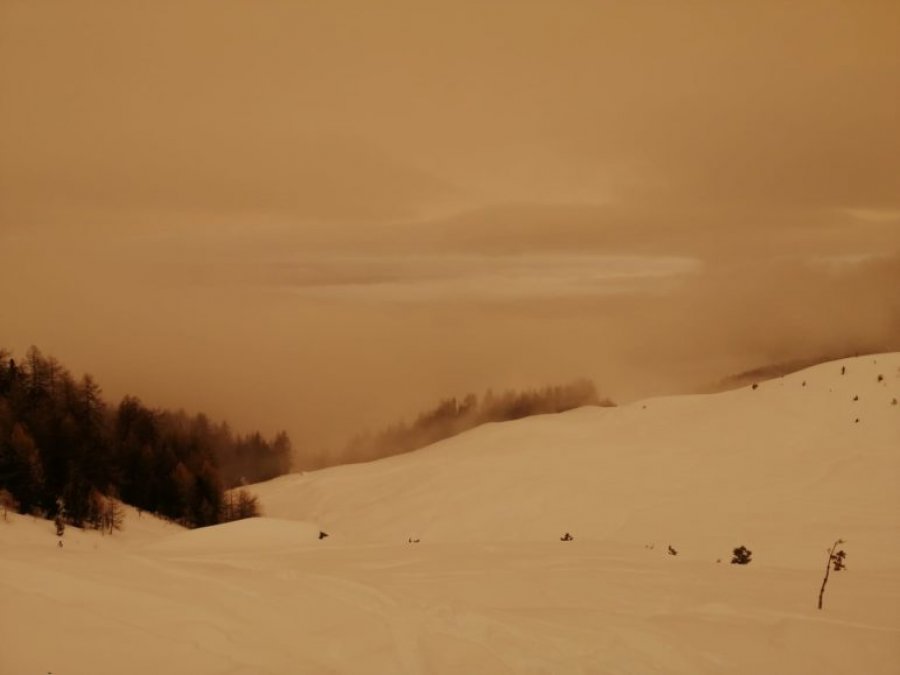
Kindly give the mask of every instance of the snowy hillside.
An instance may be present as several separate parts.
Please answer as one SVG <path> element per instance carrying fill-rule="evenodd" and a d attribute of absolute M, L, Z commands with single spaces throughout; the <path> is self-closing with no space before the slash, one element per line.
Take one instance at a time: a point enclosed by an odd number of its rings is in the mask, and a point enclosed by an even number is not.
<path fill-rule="evenodd" d="M 486 426 L 406 456 L 282 478 L 255 487 L 267 515 L 316 521 L 335 536 L 353 541 L 398 542 L 414 537 L 429 541 L 549 541 L 569 530 L 583 540 L 610 540 L 630 544 L 674 543 L 689 557 L 717 559 L 741 543 L 755 543 L 760 564 L 819 564 L 817 555 L 823 544 L 840 536 L 852 540 L 859 559 L 869 566 L 900 566 L 900 406 L 891 403 L 900 396 L 900 356 L 893 354 L 826 363 L 783 378 L 721 394 L 653 399 L 618 408 L 586 408 L 568 413 Z"/>
<path fill-rule="evenodd" d="M 287 673 L 896 673 L 900 656 L 900 421 L 900 353 L 830 362 L 780 379 L 722 394 L 648 400 L 616 409 L 592 409 L 483 427 L 409 455 L 279 479 L 253 486 L 267 517 L 190 531 L 130 512 L 123 532 L 110 537 L 69 528 L 59 549 L 51 523 L 13 515 L 0 522 L 0 674 Z M 829 544 L 845 538 L 848 570 L 831 575 L 822 612 L 815 605 Z M 728 565 L 732 549 L 743 544 L 754 552 L 749 566 Z M 567 531 L 575 541 L 558 540 Z"/>

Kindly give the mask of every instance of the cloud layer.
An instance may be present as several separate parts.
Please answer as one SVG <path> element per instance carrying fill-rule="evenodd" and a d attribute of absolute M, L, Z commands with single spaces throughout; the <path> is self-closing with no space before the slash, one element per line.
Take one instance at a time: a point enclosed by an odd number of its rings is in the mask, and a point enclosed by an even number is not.
<path fill-rule="evenodd" d="M 363 428 L 418 410 L 443 395 L 593 376 L 604 395 L 622 398 L 691 389 L 761 362 L 855 349 L 900 349 L 900 133 L 900 52 L 895 45 L 900 5 L 890 2 L 645 2 L 617 3 L 348 1 L 317 3 L 212 1 L 34 3 L 0 2 L 0 344 L 22 351 L 31 343 L 98 377 L 112 397 L 130 391 L 161 405 L 203 409 L 246 426 L 288 427 L 298 444 L 326 445 Z"/>

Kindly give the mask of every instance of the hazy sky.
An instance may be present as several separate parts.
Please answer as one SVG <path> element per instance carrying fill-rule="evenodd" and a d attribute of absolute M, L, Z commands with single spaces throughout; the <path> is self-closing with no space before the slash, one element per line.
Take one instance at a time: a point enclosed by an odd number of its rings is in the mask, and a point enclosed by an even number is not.
<path fill-rule="evenodd" d="M 75 369 L 95 374 L 111 398 L 133 391 L 152 404 L 207 410 L 242 427 L 287 428 L 299 447 L 325 447 L 362 428 L 414 412 L 445 395 L 591 376 L 603 393 L 619 399 L 694 388 L 736 370 L 773 360 L 844 349 L 900 349 L 900 2 L 879 2 L 484 2 L 66 1 L 0 0 L 0 341 L 20 353 L 34 343 Z"/>

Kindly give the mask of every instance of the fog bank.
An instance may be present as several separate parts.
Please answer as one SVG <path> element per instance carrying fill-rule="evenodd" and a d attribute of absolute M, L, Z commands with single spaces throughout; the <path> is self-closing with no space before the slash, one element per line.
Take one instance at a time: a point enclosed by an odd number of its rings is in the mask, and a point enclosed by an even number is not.
<path fill-rule="evenodd" d="M 813 355 L 900 348 L 900 142 L 896 3 L 760 2 L 743 7 L 713 3 L 445 3 L 385 3 L 94 2 L 34 3 L 0 2 L 0 344 L 21 353 L 32 343 L 77 371 L 94 373 L 110 398 L 135 392 L 151 405 L 203 410 L 243 428 L 288 429 L 298 450 L 337 447 L 354 433 L 414 414 L 442 397 L 592 378 L 601 394 L 619 400 L 700 388 L 746 368 Z"/>

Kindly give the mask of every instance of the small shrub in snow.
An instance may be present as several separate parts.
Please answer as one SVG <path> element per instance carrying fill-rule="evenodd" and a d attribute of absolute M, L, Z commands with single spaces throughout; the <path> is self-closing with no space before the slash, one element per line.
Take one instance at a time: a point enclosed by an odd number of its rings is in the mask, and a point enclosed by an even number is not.
<path fill-rule="evenodd" d="M 61 537 L 63 536 L 65 529 L 65 504 L 63 499 L 60 497 L 56 499 L 57 513 L 54 520 L 56 531 L 56 536 Z"/>
<path fill-rule="evenodd" d="M 733 556 L 731 560 L 731 564 L 745 565 L 750 563 L 752 559 L 752 552 L 744 546 L 740 546 L 740 547 L 733 549 Z"/>
<path fill-rule="evenodd" d="M 823 597 L 830 572 L 833 568 L 836 572 L 846 569 L 845 561 L 846 553 L 842 550 L 837 550 L 838 546 L 846 542 L 841 539 L 837 539 L 828 551 L 828 560 L 826 564 L 826 570 L 820 590 L 818 598 L 818 609 L 822 610 L 823 604 Z"/>

